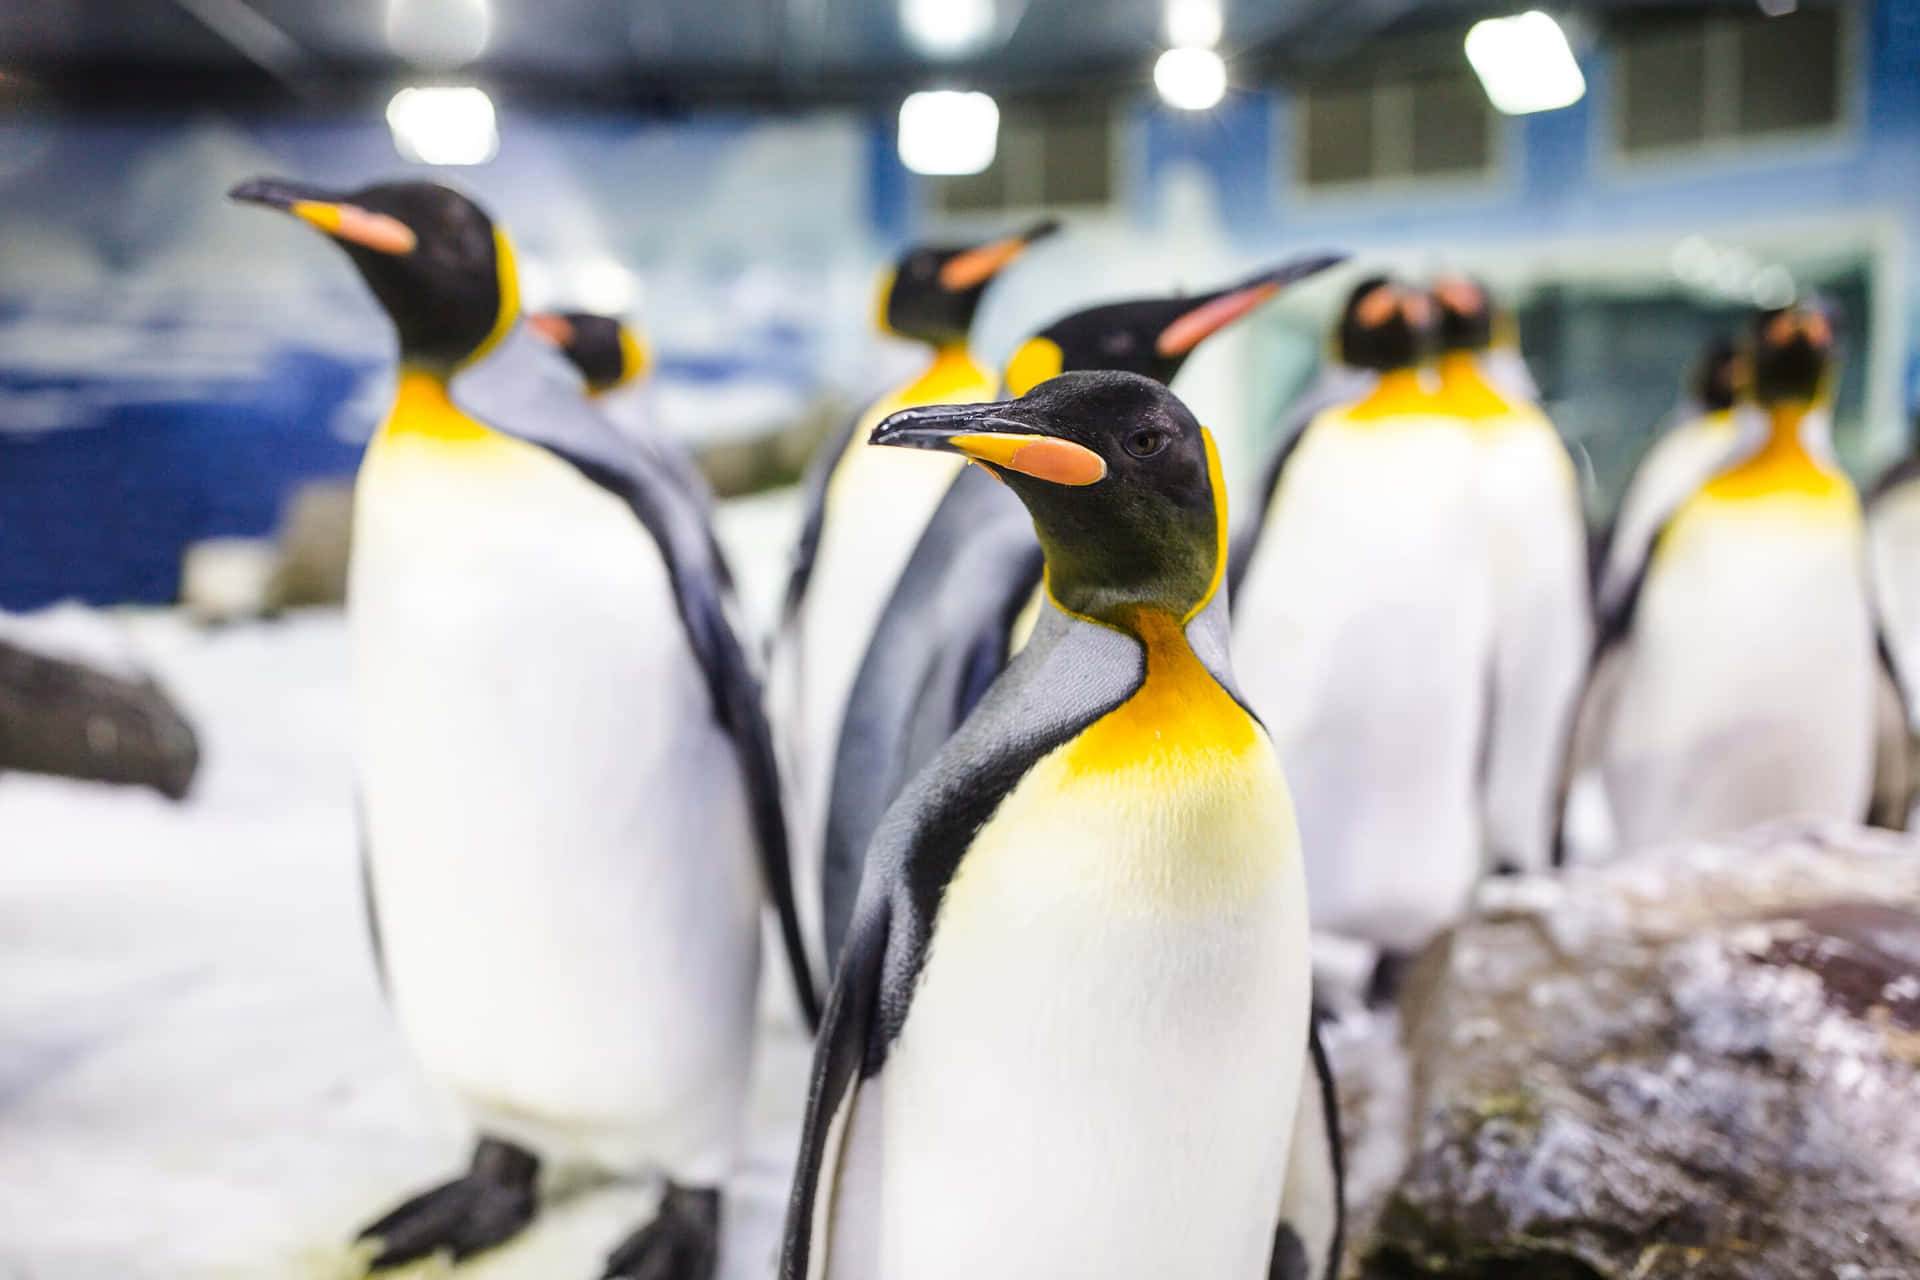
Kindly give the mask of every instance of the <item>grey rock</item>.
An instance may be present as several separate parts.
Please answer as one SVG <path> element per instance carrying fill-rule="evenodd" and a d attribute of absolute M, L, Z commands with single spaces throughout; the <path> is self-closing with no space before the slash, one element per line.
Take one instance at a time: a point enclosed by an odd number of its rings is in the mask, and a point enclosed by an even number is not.
<path fill-rule="evenodd" d="M 145 785 L 177 801 L 189 792 L 199 764 L 199 746 L 193 728 L 163 690 L 150 678 L 109 674 L 79 662 L 38 652 L 0 639 L 0 773 L 11 770 L 130 785 Z"/>
<path fill-rule="evenodd" d="M 1890 1280 L 1920 1276 L 1920 851 L 1900 838 L 1851 828 L 1777 824 L 1722 843 L 1663 850 L 1550 880 L 1491 887 L 1475 915 L 1422 957 L 1402 1005 L 1415 1133 L 1407 1166 L 1357 1253 L 1368 1277 L 1571 1280 Z"/>

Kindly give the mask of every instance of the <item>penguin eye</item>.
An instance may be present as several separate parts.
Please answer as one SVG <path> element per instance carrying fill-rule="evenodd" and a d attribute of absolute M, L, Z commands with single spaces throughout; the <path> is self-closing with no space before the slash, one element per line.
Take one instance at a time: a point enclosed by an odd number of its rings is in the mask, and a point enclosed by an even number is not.
<path fill-rule="evenodd" d="M 1157 454 L 1165 448 L 1170 438 L 1165 431 L 1151 427 L 1144 427 L 1135 431 L 1125 440 L 1124 445 L 1128 453 L 1137 458 L 1145 459 Z"/>

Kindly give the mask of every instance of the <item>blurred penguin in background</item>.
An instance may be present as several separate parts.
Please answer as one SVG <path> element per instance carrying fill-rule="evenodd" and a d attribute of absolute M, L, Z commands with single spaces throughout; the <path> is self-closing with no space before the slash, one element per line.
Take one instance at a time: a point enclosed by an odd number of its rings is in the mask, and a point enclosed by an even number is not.
<path fill-rule="evenodd" d="M 711 488 L 689 449 L 660 430 L 649 410 L 622 402 L 617 410 L 608 402 L 619 400 L 622 392 L 640 385 L 651 372 L 652 358 L 644 340 L 633 327 L 613 317 L 581 312 L 531 314 L 527 319 L 533 329 L 555 344 L 580 373 L 588 395 L 605 406 L 613 422 L 657 454 L 660 460 L 704 506 L 710 508 L 713 500 Z"/>
<path fill-rule="evenodd" d="M 1606 542 L 1594 594 L 1601 615 L 1617 610 L 1624 592 L 1633 584 L 1653 537 L 1670 514 L 1722 466 L 1737 442 L 1736 405 L 1743 377 L 1740 351 L 1730 339 L 1715 339 L 1702 354 L 1679 403 L 1669 416 L 1667 427 L 1639 463 L 1621 501 Z"/>
<path fill-rule="evenodd" d="M 1324 410 L 1282 449 L 1271 494 L 1243 529 L 1233 608 L 1234 661 L 1246 698 L 1273 735 L 1296 799 L 1317 929 L 1372 943 L 1381 953 L 1376 996 L 1389 996 L 1398 962 L 1457 916 L 1483 868 L 1480 774 L 1494 636 L 1494 587 L 1480 507 L 1485 462 L 1481 436 L 1430 389 L 1422 370 L 1435 336 L 1435 309 L 1426 292 L 1377 276 L 1355 287 L 1338 322 L 1342 362 L 1377 374 L 1376 385 L 1358 401 Z"/>
<path fill-rule="evenodd" d="M 1581 740 L 1593 734 L 1620 848 L 1723 835 L 1772 818 L 1796 816 L 1858 821 L 1869 816 L 1877 769 L 1905 778 L 1905 740 L 1896 711 L 1891 735 L 1883 708 L 1899 699 L 1879 646 L 1868 588 L 1860 502 L 1824 443 L 1836 361 L 1837 315 L 1819 299 L 1756 314 L 1749 343 L 1753 406 L 1732 457 L 1664 523 L 1634 585 L 1607 620 L 1582 714 Z"/>
<path fill-rule="evenodd" d="M 1538 872 L 1551 863 L 1559 769 L 1591 651 L 1592 627 L 1588 598 L 1587 530 L 1576 467 L 1561 437 L 1537 406 L 1495 388 L 1483 367 L 1494 336 L 1494 307 L 1486 287 L 1464 275 L 1438 279 L 1430 289 L 1438 315 L 1440 400 L 1444 410 L 1474 428 L 1483 454 L 1479 505 L 1487 526 L 1495 595 L 1496 625 L 1484 776 L 1487 853 L 1493 869 Z"/>
<path fill-rule="evenodd" d="M 1888 468 L 1876 482 L 1866 505 L 1870 556 L 1876 599 L 1886 638 L 1904 689 L 1911 693 L 1920 687 L 1920 450 Z"/>
<path fill-rule="evenodd" d="M 827 955 L 836 955 L 848 923 L 868 846 L 882 815 L 907 781 L 938 752 L 1028 636 L 1040 607 L 1041 554 L 1027 510 L 984 467 L 964 468 L 929 523 L 879 621 L 848 700 L 836 751 L 826 826 L 822 884 L 795 889 L 823 895 Z M 1341 254 L 1311 254 L 1204 294 L 1138 299 L 1089 307 L 1060 318 L 1020 345 L 1005 366 L 1005 395 L 1018 396 L 1062 373 L 1102 370 L 1132 372 L 1167 385 L 1204 340 L 1275 298 L 1285 287 L 1343 261 Z"/>
<path fill-rule="evenodd" d="M 1035 242 L 1057 231 L 1057 222 L 1043 221 L 1014 236 L 972 246 L 919 246 L 907 252 L 881 282 L 878 311 L 880 331 L 930 347 L 931 362 L 911 382 L 882 397 L 822 445 L 804 484 L 806 509 L 769 665 L 769 706 L 780 738 L 797 884 L 819 885 L 827 794 L 845 704 L 880 615 L 912 552 L 965 460 L 954 456 L 929 464 L 869 445 L 871 427 L 890 412 L 919 405 L 981 402 L 994 396 L 999 380 L 969 351 L 968 338 L 976 311 L 990 283 Z M 801 894 L 804 933 L 816 949 L 821 937 L 817 895 Z M 815 949 L 814 961 L 824 973 L 830 956 Z"/>
<path fill-rule="evenodd" d="M 545 1165 L 667 1177 L 656 1214 L 611 1251 L 603 1275 L 620 1280 L 709 1280 L 717 1263 L 722 1183 L 738 1158 L 754 1039 L 763 881 L 774 894 L 802 1008 L 815 1010 L 790 898 L 777 774 L 756 680 L 724 614 L 721 563 L 700 510 L 650 453 L 619 434 L 585 397 L 573 369 L 522 318 L 511 242 L 473 201 L 435 182 L 388 182 L 341 194 L 271 178 L 239 185 L 232 198 L 286 212 L 343 248 L 398 330 L 400 368 L 395 400 L 359 470 L 348 602 L 366 880 L 377 953 L 393 1008 L 424 1077 L 460 1107 L 479 1139 L 465 1173 L 403 1202 L 360 1233 L 376 1271 L 441 1254 L 457 1261 L 511 1239 L 536 1216 Z"/>

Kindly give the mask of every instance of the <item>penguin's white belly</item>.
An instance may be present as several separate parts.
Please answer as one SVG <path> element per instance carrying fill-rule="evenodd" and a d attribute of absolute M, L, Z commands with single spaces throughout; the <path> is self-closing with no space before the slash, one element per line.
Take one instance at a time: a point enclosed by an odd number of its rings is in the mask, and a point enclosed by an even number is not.
<path fill-rule="evenodd" d="M 811 936 L 818 938 L 821 848 L 838 739 L 846 704 L 880 617 L 915 546 L 965 460 L 867 445 L 863 422 L 827 493 L 827 511 L 799 621 L 798 703 L 801 723 L 792 758 L 796 874 Z"/>
<path fill-rule="evenodd" d="M 1656 553 L 1634 618 L 1627 672 L 1603 764 L 1618 829 L 1626 847 L 1737 830 L 1772 817 L 1811 815 L 1857 820 L 1865 813 L 1872 776 L 1874 643 L 1862 576 L 1860 536 L 1849 498 L 1845 511 L 1795 508 L 1795 498 L 1723 503 L 1703 498 L 1679 518 Z"/>
<path fill-rule="evenodd" d="M 1737 439 L 1732 423 L 1697 419 L 1670 430 L 1656 443 L 1638 469 L 1620 506 L 1597 596 L 1603 611 L 1613 608 L 1630 585 L 1661 525 L 1724 464 Z"/>
<path fill-rule="evenodd" d="M 1063 782 L 1056 752 L 1013 792 L 976 840 L 945 896 L 906 1021 L 884 1067 L 878 1273 L 894 1280 L 1123 1280 L 1195 1275 L 1230 1280 L 1266 1277 L 1304 1059 L 1309 1001 L 1306 902 L 1291 815 L 1271 752 L 1263 741 L 1233 781 L 1184 788 L 1170 776 L 1077 785 Z"/>
<path fill-rule="evenodd" d="M 1347 428 L 1304 441 L 1290 465 L 1254 561 L 1234 605 L 1234 665 L 1248 700 L 1273 733 L 1298 807 L 1316 928 L 1352 934 L 1386 946 L 1413 947 L 1456 915 L 1478 875 L 1481 854 L 1475 788 L 1493 632 L 1492 588 L 1474 496 L 1478 470 L 1477 444 L 1465 428 L 1447 423 Z"/>
<path fill-rule="evenodd" d="M 1909 690 L 1920 689 L 1920 482 L 1909 481 L 1885 492 L 1875 503 L 1869 515 L 1870 550 L 1877 602 L 1902 683 Z"/>
<path fill-rule="evenodd" d="M 627 507 L 542 450 L 500 437 L 454 446 L 402 437 L 376 443 L 360 475 L 350 606 L 364 815 L 388 981 L 395 1009 L 427 1077 L 455 1092 L 483 1124 L 547 1151 L 621 1165 L 660 1161 L 682 1177 L 718 1177 L 730 1159 L 748 1067 L 758 959 L 757 889 L 743 789 L 731 743 L 715 724 L 703 677 L 684 635 L 661 553 Z"/>

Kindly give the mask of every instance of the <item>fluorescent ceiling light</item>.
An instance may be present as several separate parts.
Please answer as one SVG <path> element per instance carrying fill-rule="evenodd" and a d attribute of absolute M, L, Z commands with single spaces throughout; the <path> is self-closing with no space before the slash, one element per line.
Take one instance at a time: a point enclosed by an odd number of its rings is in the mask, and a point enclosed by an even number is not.
<path fill-rule="evenodd" d="M 439 70 L 460 66 L 477 58 L 486 50 L 492 23 L 489 0 L 387 0 L 385 27 L 389 48 L 399 57 L 416 66 Z"/>
<path fill-rule="evenodd" d="M 484 91 L 474 87 L 441 86 L 404 88 L 389 103 L 386 114 L 396 149 L 404 158 L 432 165 L 478 165 L 490 160 L 499 148 L 494 106 Z"/>
<path fill-rule="evenodd" d="M 908 41 L 921 55 L 936 58 L 955 58 L 977 51 L 985 45 L 993 32 L 996 20 L 994 0 L 900 0 L 900 19 Z"/>
<path fill-rule="evenodd" d="M 1224 62 L 1215 51 L 1203 48 L 1176 48 L 1164 52 L 1155 63 L 1154 82 L 1161 96 L 1169 105 L 1186 110 L 1206 110 L 1218 104 L 1224 96 L 1227 80 Z"/>
<path fill-rule="evenodd" d="M 1516 115 L 1563 108 L 1583 97 L 1586 83 L 1559 23 L 1542 11 L 1532 10 L 1513 17 L 1479 21 L 1468 32 L 1465 41 L 1466 54 L 1493 106 L 1504 114 Z"/>
<path fill-rule="evenodd" d="M 995 100 L 985 93 L 943 90 L 912 93 L 901 105 L 898 121 L 898 153 L 905 167 L 920 174 L 957 176 L 978 173 L 990 166 L 996 155 L 999 114 Z"/>
<path fill-rule="evenodd" d="M 1168 43 L 1177 48 L 1211 48 L 1219 43 L 1223 30 L 1222 0 L 1166 0 L 1165 27 Z"/>

